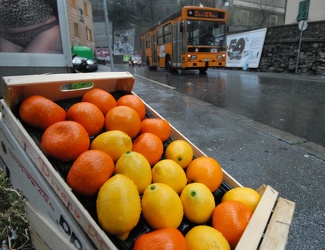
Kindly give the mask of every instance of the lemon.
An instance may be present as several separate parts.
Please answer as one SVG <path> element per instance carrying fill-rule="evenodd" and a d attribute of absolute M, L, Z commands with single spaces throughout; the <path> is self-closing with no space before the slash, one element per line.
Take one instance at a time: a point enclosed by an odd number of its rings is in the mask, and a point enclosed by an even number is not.
<path fill-rule="evenodd" d="M 153 183 L 164 183 L 168 185 L 173 188 L 176 192 L 176 193 L 180 194 L 184 187 L 186 186 L 187 182 L 187 178 L 185 173 L 182 167 L 174 161 L 169 159 L 163 159 L 165 160 L 161 160 L 154 165 L 152 169 L 152 173 Z"/>
<path fill-rule="evenodd" d="M 140 218 L 141 210 L 141 203 L 137 188 L 133 181 L 126 176 L 120 174 L 116 174 L 104 183 L 100 189 L 97 197 L 96 208 L 99 225 L 107 232 L 116 236 L 122 240 L 124 240 L 128 237 L 129 233 L 137 224 Z"/>
<path fill-rule="evenodd" d="M 137 187 L 140 195 L 144 192 L 145 188 L 152 182 L 152 176 L 151 167 L 147 159 L 141 154 L 137 152 L 131 151 L 127 151 L 126 153 L 122 154 L 120 158 L 117 161 L 115 167 L 115 174 L 121 174 L 125 175 L 131 179 L 132 180 L 133 180 Z"/>
<path fill-rule="evenodd" d="M 125 133 L 121 131 L 117 130 L 111 130 L 113 131 L 108 131 L 100 134 L 93 140 L 90 146 L 91 149 L 96 149 L 101 150 L 110 155 L 114 162 L 116 162 L 121 155 L 128 151 L 132 151 L 132 139 Z"/>
<path fill-rule="evenodd" d="M 170 228 L 178 228 L 183 218 L 183 208 L 182 203 L 177 193 L 171 187 L 166 184 L 162 183 L 153 183 L 146 188 L 143 194 L 141 202 L 142 212 L 143 216 L 146 221 L 153 229 Z"/>
<path fill-rule="evenodd" d="M 247 187 L 237 187 L 230 190 L 225 193 L 222 199 L 222 203 L 224 201 L 235 200 L 240 201 L 250 208 L 253 212 L 257 206 L 261 198 L 260 194 L 255 190 L 251 188 Z"/>
<path fill-rule="evenodd" d="M 187 249 L 190 250 L 230 250 L 230 248 L 229 244 L 223 235 L 217 230 L 212 227 L 204 225 L 194 226 L 185 236 L 185 238 L 187 245 Z"/>
<path fill-rule="evenodd" d="M 199 224 L 202 224 L 208 221 L 211 217 L 215 208 L 215 202 L 213 194 L 207 186 L 201 183 L 192 183 L 187 185 L 183 190 L 180 196 L 184 209 L 185 217 L 192 222 Z"/>
<path fill-rule="evenodd" d="M 192 160 L 193 158 L 193 150 L 191 146 L 187 141 L 180 139 L 181 140 L 176 140 L 171 142 L 167 147 L 165 153 L 165 158 L 174 160 L 177 163 L 183 168 L 186 168 Z"/>

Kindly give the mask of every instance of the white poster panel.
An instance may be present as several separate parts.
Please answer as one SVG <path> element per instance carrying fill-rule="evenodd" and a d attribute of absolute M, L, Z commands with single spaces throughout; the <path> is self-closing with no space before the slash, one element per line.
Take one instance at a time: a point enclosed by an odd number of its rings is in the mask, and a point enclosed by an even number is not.
<path fill-rule="evenodd" d="M 135 29 L 130 29 L 128 30 L 120 30 L 114 31 L 114 55 L 118 55 L 133 54 L 134 52 L 134 41 Z"/>
<path fill-rule="evenodd" d="M 241 67 L 245 70 L 248 68 L 258 68 L 264 44 L 267 28 L 256 30 L 227 36 L 227 46 L 226 67 Z"/>
<path fill-rule="evenodd" d="M 19 67 L 63 67 L 72 66 L 66 5 L 66 1 L 48 0 L 38 0 L 0 1 L 0 66 Z"/>

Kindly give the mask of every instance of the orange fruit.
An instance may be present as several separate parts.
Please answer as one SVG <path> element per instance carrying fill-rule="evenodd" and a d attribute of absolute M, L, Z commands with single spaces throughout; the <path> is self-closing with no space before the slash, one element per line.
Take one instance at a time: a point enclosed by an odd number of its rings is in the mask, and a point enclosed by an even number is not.
<path fill-rule="evenodd" d="M 91 149 L 96 149 L 101 150 L 108 154 L 113 160 L 115 162 L 125 153 L 132 150 L 132 139 L 125 133 L 119 130 L 114 130 L 110 131 L 107 131 L 98 135 L 92 142 L 90 146 Z"/>
<path fill-rule="evenodd" d="M 234 249 L 239 241 L 248 224 L 251 217 L 253 213 L 246 205 L 239 201 L 225 201 L 221 203 L 217 206 L 213 212 L 212 219 L 212 226 L 224 235 L 232 249 Z"/>
<path fill-rule="evenodd" d="M 111 157 L 107 154 L 102 151 L 98 150 L 87 150 L 80 155 L 73 163 L 68 173 L 66 181 L 69 186 L 76 192 L 82 195 L 89 196 L 95 195 L 103 184 L 111 177 L 114 172 L 114 163 Z"/>
<path fill-rule="evenodd" d="M 174 228 L 165 228 L 156 230 L 140 235 L 136 240 L 133 249 L 134 250 L 186 250 L 187 248 L 185 238 L 181 232 L 178 229 Z"/>
<path fill-rule="evenodd" d="M 199 183 L 192 183 L 185 186 L 181 193 L 180 197 L 184 208 L 184 213 L 187 219 L 192 222 L 198 224 L 204 224 L 210 219 L 215 208 L 215 200 L 213 195 L 206 185 Z"/>
<path fill-rule="evenodd" d="M 66 118 L 66 111 L 61 107 L 53 101 L 47 98 L 37 95 L 29 97 L 22 102 L 19 109 L 19 115 L 23 122 L 24 122 L 30 126 L 43 130 L 44 130 L 48 127 L 56 122 L 60 121 L 64 121 Z"/>
<path fill-rule="evenodd" d="M 103 130 L 105 119 L 103 114 L 99 108 L 94 104 L 87 102 L 80 102 L 73 104 L 68 110 L 66 119 L 68 120 L 72 120 L 77 122 L 84 126 L 90 137 L 98 134 Z"/>
<path fill-rule="evenodd" d="M 169 159 L 164 159 L 159 161 L 153 166 L 151 170 L 152 174 L 152 182 L 155 183 L 163 183 L 168 185 L 174 189 L 179 195 L 187 184 L 187 180 L 186 175 L 182 167 L 174 161 Z"/>
<path fill-rule="evenodd" d="M 166 141 L 169 137 L 171 132 L 171 127 L 169 123 L 165 120 L 161 118 L 147 118 L 143 120 L 142 121 L 141 123 L 140 134 L 147 132 L 153 133 L 154 134 L 158 136 L 162 141 L 162 142 Z"/>
<path fill-rule="evenodd" d="M 223 178 L 223 174 L 222 169 L 218 162 L 214 159 L 210 157 L 204 156 L 200 156 L 192 161 L 188 166 L 186 170 L 186 175 L 189 183 L 195 182 L 199 182 L 205 184 L 210 190 L 212 192 L 216 191 L 222 182 Z"/>
<path fill-rule="evenodd" d="M 148 224 L 154 229 L 171 228 L 178 228 L 180 225 L 184 216 L 184 211 L 182 203 L 180 198 L 176 191 L 172 188 L 166 184 L 162 183 L 154 183 L 147 186 L 142 196 L 141 201 L 141 205 L 142 213 L 143 217 Z"/>
<path fill-rule="evenodd" d="M 217 230 L 210 226 L 204 225 L 198 225 L 191 228 L 185 236 L 185 238 L 187 245 L 187 249 L 190 250 L 230 250 L 230 247 L 227 241 L 223 235 Z"/>
<path fill-rule="evenodd" d="M 98 88 L 94 88 L 85 93 L 82 98 L 82 101 L 87 102 L 89 102 L 95 104 L 102 112 L 104 116 L 105 116 L 108 111 L 112 108 L 116 106 L 116 101 L 114 97 L 108 92 L 104 90 Z"/>
<path fill-rule="evenodd" d="M 141 154 L 146 158 L 151 166 L 152 166 L 157 163 L 160 159 L 163 153 L 163 144 L 159 137 L 151 133 L 144 133 L 140 135 L 133 141 L 132 150 Z"/>
<path fill-rule="evenodd" d="M 236 187 L 226 192 L 223 196 L 221 201 L 235 200 L 240 201 L 250 208 L 253 212 L 257 206 L 261 198 L 260 194 L 255 190 L 249 187 Z"/>
<path fill-rule="evenodd" d="M 177 163 L 183 168 L 185 169 L 190 163 L 193 159 L 193 155 L 194 153 L 192 147 L 190 143 L 182 139 L 178 139 L 180 140 L 175 140 L 170 143 L 167 147 L 165 151 L 165 158 L 173 160 Z"/>
<path fill-rule="evenodd" d="M 152 183 L 152 176 L 151 167 L 149 163 L 145 157 L 141 154 L 137 152 L 127 151 L 127 152 L 121 155 L 117 161 L 115 165 L 115 174 L 122 174 L 128 177 L 132 180 L 133 180 L 138 189 L 140 195 L 142 195 L 146 187 Z"/>
<path fill-rule="evenodd" d="M 116 174 L 108 179 L 101 187 L 98 193 L 96 203 L 96 211 L 99 225 L 107 232 L 116 236 L 123 241 L 127 239 L 130 232 L 139 222 L 141 213 L 141 203 L 139 194 L 136 186 L 133 181 L 126 176 L 121 174 Z"/>
<path fill-rule="evenodd" d="M 141 121 L 137 112 L 133 109 L 127 106 L 117 106 L 113 108 L 106 114 L 105 119 L 105 129 L 108 131 L 115 130 L 119 130 L 124 132 L 129 135 L 132 139 L 136 137 L 138 134 L 140 130 L 141 125 Z"/>
<path fill-rule="evenodd" d="M 41 137 L 40 146 L 44 153 L 49 156 L 57 160 L 64 162 L 74 161 L 79 155 L 89 149 L 90 144 L 90 140 L 87 132 L 85 128 L 80 124 L 76 122 L 72 121 L 61 121 L 53 124 L 46 129 Z"/>
<path fill-rule="evenodd" d="M 146 111 L 144 102 L 137 96 L 132 94 L 128 94 L 121 97 L 117 100 L 117 105 L 120 106 L 127 106 L 133 108 L 138 114 L 140 118 L 140 120 L 143 120 L 145 117 L 145 113 Z"/>

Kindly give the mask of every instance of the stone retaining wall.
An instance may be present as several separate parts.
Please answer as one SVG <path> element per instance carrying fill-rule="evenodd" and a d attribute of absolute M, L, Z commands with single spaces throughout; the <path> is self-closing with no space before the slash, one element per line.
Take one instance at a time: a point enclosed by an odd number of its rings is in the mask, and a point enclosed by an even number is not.
<path fill-rule="evenodd" d="M 295 73 L 296 69 L 297 59 L 299 44 L 300 31 L 297 24 L 288 25 L 268 27 L 260 63 L 259 68 L 250 70 L 255 70 L 264 72 Z M 302 36 L 298 68 L 297 69 L 297 73 L 307 75 L 325 75 L 325 21 L 320 21 L 318 22 L 308 22 L 307 29 L 302 32 Z"/>

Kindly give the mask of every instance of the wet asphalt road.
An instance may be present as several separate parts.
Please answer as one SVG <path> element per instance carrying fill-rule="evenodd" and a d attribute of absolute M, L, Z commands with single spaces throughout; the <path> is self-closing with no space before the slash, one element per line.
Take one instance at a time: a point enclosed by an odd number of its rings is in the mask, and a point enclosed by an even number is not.
<path fill-rule="evenodd" d="M 118 70 L 126 70 L 138 76 L 142 76 L 158 82 L 163 83 L 175 88 L 177 91 L 226 110 L 289 133 L 302 138 L 303 142 L 309 141 L 325 147 L 325 79 L 320 76 L 302 76 L 262 73 L 228 70 L 218 70 L 216 69 L 208 70 L 207 74 L 201 75 L 196 71 L 179 71 L 178 74 L 171 74 L 162 69 L 155 71 L 150 71 L 144 67 L 138 67 L 130 68 L 126 65 L 117 65 Z"/>

